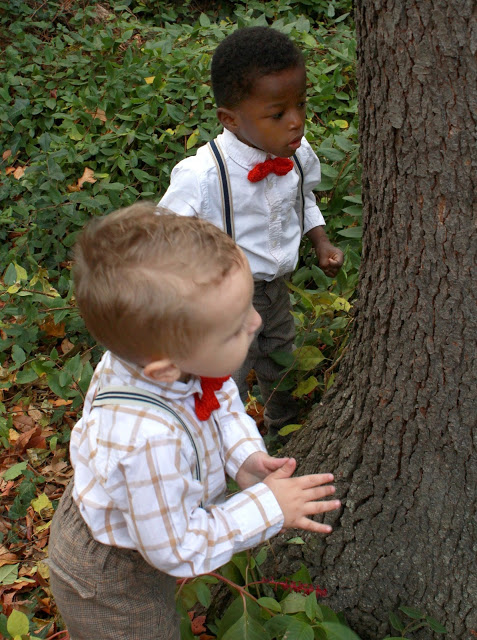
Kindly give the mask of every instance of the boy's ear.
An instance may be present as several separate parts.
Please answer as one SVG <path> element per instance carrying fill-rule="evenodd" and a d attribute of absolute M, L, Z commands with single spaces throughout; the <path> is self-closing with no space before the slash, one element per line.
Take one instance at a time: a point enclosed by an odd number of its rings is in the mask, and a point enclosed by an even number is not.
<path fill-rule="evenodd" d="M 181 371 L 178 366 L 174 364 L 169 358 L 162 358 L 164 359 L 154 361 L 147 364 L 143 370 L 144 375 L 156 382 L 172 383 L 178 380 L 181 375 Z"/>
<path fill-rule="evenodd" d="M 217 110 L 217 116 L 222 125 L 227 129 L 233 133 L 237 131 L 239 125 L 238 120 L 237 113 L 233 110 L 228 109 L 224 107 L 219 107 Z"/>

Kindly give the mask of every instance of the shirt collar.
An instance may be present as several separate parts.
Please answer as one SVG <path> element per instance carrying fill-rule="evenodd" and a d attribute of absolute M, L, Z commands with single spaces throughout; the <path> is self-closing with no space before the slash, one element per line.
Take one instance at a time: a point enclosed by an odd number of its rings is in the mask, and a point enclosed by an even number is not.
<path fill-rule="evenodd" d="M 196 376 L 192 376 L 187 382 L 162 383 L 153 381 L 144 375 L 142 367 L 126 361 L 109 352 L 109 365 L 112 369 L 115 380 L 109 384 L 132 386 L 137 387 L 158 395 L 166 399 L 182 401 L 197 392 L 202 393 L 200 378 Z"/>
<path fill-rule="evenodd" d="M 261 150 L 242 143 L 233 133 L 226 129 L 224 129 L 223 133 L 218 136 L 220 144 L 229 157 L 237 164 L 248 171 L 257 165 L 258 163 L 263 162 L 270 157 L 274 157 Z"/>

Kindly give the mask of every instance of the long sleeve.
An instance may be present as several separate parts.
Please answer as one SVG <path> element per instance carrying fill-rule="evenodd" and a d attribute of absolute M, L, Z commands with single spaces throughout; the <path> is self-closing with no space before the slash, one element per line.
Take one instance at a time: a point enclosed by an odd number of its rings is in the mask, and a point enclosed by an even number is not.
<path fill-rule="evenodd" d="M 317 226 L 325 225 L 325 221 L 316 202 L 316 197 L 313 191 L 321 180 L 321 172 L 319 160 L 307 141 L 303 138 L 302 144 L 297 154 L 303 166 L 304 177 L 303 190 L 305 202 L 304 213 L 304 232 L 305 234 L 311 229 Z"/>
<path fill-rule="evenodd" d="M 180 577 L 193 576 L 213 570 L 227 562 L 234 553 L 257 545 L 278 532 L 283 524 L 283 515 L 274 496 L 265 484 L 260 483 L 231 497 L 223 503 L 212 504 L 204 508 L 199 506 L 202 495 L 202 486 L 191 475 L 189 461 L 182 453 L 183 447 L 179 441 L 172 436 L 166 439 L 162 436 L 154 438 L 148 437 L 143 446 L 128 454 L 122 461 L 119 469 L 122 479 L 126 504 L 117 504 L 124 512 L 129 535 L 135 547 L 148 562 L 166 573 Z"/>

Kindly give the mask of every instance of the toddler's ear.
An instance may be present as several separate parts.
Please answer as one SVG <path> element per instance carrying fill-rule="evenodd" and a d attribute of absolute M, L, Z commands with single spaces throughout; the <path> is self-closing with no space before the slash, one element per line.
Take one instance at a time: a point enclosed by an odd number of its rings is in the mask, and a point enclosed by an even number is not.
<path fill-rule="evenodd" d="M 154 361 L 146 365 L 143 370 L 144 375 L 156 382 L 172 383 L 178 380 L 181 375 L 181 371 L 168 357 L 163 359 Z"/>
<path fill-rule="evenodd" d="M 233 133 L 235 133 L 238 127 L 237 115 L 236 115 L 235 111 L 228 109 L 224 107 L 219 107 L 217 110 L 217 116 L 222 125 L 227 129 Z"/>

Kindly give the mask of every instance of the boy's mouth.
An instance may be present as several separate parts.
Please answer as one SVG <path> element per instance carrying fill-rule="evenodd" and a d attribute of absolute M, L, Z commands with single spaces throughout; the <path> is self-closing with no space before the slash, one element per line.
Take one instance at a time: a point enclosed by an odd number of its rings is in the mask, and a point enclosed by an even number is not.
<path fill-rule="evenodd" d="M 288 145 L 290 147 L 295 150 L 298 149 L 301 145 L 301 141 L 302 137 L 300 136 L 298 136 L 298 137 L 292 140 Z"/>

